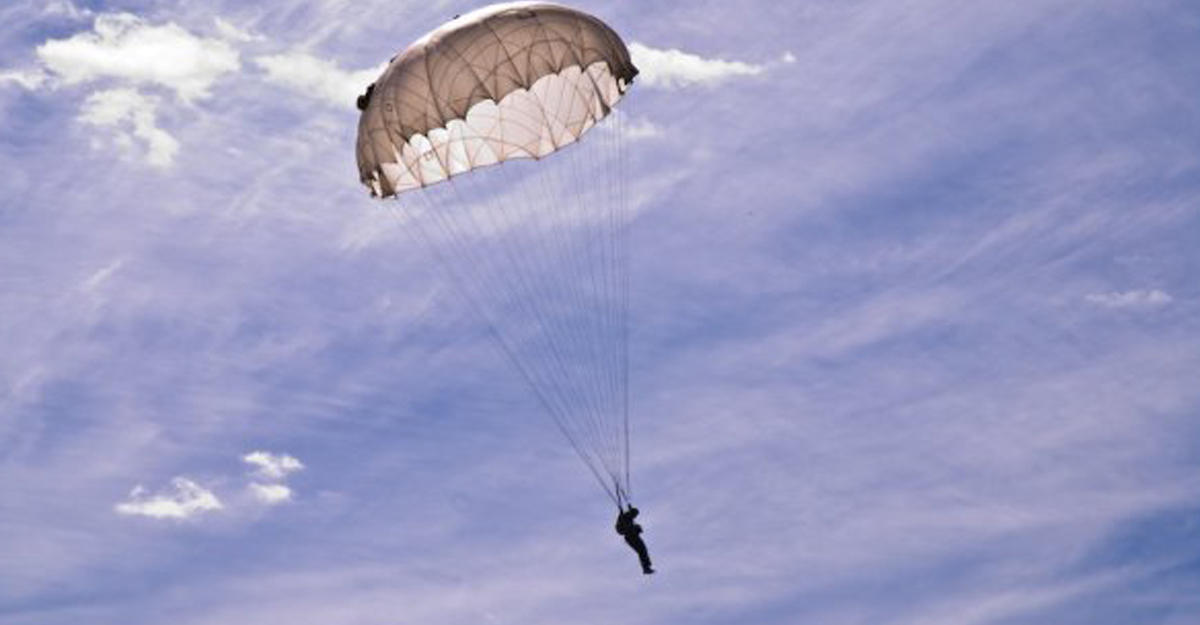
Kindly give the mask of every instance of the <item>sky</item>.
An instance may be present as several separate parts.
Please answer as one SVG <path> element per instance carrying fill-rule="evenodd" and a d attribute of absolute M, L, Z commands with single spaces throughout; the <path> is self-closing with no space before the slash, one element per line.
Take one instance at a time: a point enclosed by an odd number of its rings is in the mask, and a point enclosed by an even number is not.
<path fill-rule="evenodd" d="M 233 2 L 9 0 L 0 7 L 0 557 L 0 622 L 6 624 L 458 624 L 1185 625 L 1200 622 L 1200 27 L 1200 5 L 1186 0 L 1028 0 L 992 3 L 910 0 L 578 3 L 623 35 L 641 72 L 619 110 L 627 123 L 634 206 L 630 311 L 632 482 L 657 574 L 646 577 L 614 532 L 611 505 L 431 257 L 357 181 L 354 98 L 407 43 L 475 5 L 450 1 Z"/>

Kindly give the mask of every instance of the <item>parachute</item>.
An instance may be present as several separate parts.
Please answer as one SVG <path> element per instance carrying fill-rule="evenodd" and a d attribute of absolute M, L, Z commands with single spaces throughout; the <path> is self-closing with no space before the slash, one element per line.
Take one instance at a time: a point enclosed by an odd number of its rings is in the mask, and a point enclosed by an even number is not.
<path fill-rule="evenodd" d="M 359 99 L 360 116 L 356 152 L 361 182 L 378 198 L 397 198 L 389 206 L 407 232 L 429 249 L 466 303 L 485 321 L 493 338 L 610 499 L 619 507 L 630 498 L 629 421 L 629 209 L 622 115 L 614 110 L 638 73 L 621 38 L 598 18 L 564 6 L 540 2 L 516 2 L 489 6 L 456 18 L 418 40 L 391 60 L 383 74 Z"/>

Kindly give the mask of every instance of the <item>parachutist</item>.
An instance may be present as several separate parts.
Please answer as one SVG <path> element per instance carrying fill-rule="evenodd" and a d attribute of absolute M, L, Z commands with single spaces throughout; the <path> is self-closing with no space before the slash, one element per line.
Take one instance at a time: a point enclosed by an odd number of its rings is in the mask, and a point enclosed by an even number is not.
<path fill-rule="evenodd" d="M 650 574 L 654 573 L 646 545 L 641 537 L 642 527 L 638 524 L 634 520 L 639 513 L 638 509 L 629 504 L 626 510 L 619 512 L 615 526 L 617 533 L 622 535 L 625 541 L 638 555 L 643 574 Z"/>

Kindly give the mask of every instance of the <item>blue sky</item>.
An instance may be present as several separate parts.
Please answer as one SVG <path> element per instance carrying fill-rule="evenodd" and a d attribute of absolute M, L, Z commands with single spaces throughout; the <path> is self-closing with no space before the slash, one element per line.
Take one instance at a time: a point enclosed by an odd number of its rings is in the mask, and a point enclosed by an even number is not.
<path fill-rule="evenodd" d="M 398 49 L 471 5 L 454 2 L 11 2 L 0 10 L 0 445 L 0 622 L 18 624 L 406 623 L 1017 624 L 1200 623 L 1200 159 L 1200 7 L 1189 1 L 958 3 L 944 0 L 704 3 L 580 3 L 625 36 L 643 73 L 626 101 L 634 196 L 632 299 L 633 481 L 658 574 L 645 579 L 612 527 L 612 507 L 430 259 L 356 181 L 353 98 Z"/>

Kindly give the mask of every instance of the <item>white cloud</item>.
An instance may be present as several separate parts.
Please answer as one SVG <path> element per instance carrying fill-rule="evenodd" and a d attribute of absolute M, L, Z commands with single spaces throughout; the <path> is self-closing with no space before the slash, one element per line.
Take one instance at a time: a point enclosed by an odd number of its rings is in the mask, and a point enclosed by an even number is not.
<path fill-rule="evenodd" d="M 1157 308 L 1169 304 L 1173 299 L 1169 294 L 1161 290 L 1155 289 L 1151 290 L 1133 290 L 1122 292 L 1092 293 L 1085 296 L 1087 302 L 1106 308 Z"/>
<path fill-rule="evenodd" d="M 656 49 L 633 41 L 629 47 L 633 62 L 638 68 L 640 72 L 636 80 L 646 87 L 674 88 L 695 85 L 713 85 L 733 77 L 758 75 L 765 71 L 765 66 L 717 59 L 706 59 L 700 56 L 674 49 Z"/>
<path fill-rule="evenodd" d="M 102 14 L 96 18 L 92 32 L 79 33 L 66 39 L 50 40 L 38 47 L 36 53 L 44 65 L 67 84 L 85 83 L 106 78 L 113 78 L 137 84 L 155 84 L 174 90 L 181 99 L 189 100 L 207 97 L 212 84 L 223 75 L 240 67 L 238 53 L 225 41 L 199 37 L 172 23 L 153 25 L 132 14 Z"/>
<path fill-rule="evenodd" d="M 35 70 L 25 71 L 15 70 L 0 72 L 0 83 L 11 82 L 29 90 L 33 90 L 38 88 L 46 82 L 47 78 L 46 73 Z"/>
<path fill-rule="evenodd" d="M 386 64 L 373 68 L 355 71 L 344 70 L 334 62 L 303 53 L 296 52 L 287 54 L 257 57 L 254 62 L 267 73 L 266 80 L 285 86 L 299 93 L 320 99 L 339 107 L 353 108 L 357 97 L 381 74 Z"/>
<path fill-rule="evenodd" d="M 268 505 L 274 505 L 291 500 L 292 492 L 290 488 L 281 484 L 273 484 L 251 483 L 249 488 L 254 497 L 259 501 Z"/>
<path fill-rule="evenodd" d="M 137 486 L 131 492 L 127 501 L 117 504 L 114 508 L 118 514 L 144 516 L 161 519 L 169 518 L 176 519 L 185 519 L 207 511 L 220 510 L 223 506 L 215 494 L 184 477 L 177 477 L 172 480 L 173 489 L 169 492 L 149 496 L 141 485 Z"/>
<path fill-rule="evenodd" d="M 79 117 L 80 121 L 93 126 L 114 128 L 116 133 L 115 140 L 118 146 L 125 149 L 132 149 L 136 138 L 145 144 L 145 157 L 148 164 L 160 168 L 167 168 L 172 164 L 179 147 L 178 141 L 171 135 L 157 126 L 156 114 L 159 101 L 157 97 L 144 95 L 132 89 L 125 88 L 100 91 L 91 94 L 84 103 Z"/>
<path fill-rule="evenodd" d="M 296 458 L 286 454 L 274 454 L 263 451 L 255 451 L 242 456 L 243 461 L 256 467 L 256 474 L 268 479 L 280 479 L 293 472 L 303 469 L 304 465 Z"/>
<path fill-rule="evenodd" d="M 780 58 L 781 62 L 788 64 L 796 63 L 797 58 L 791 51 L 786 51 Z"/>
<path fill-rule="evenodd" d="M 272 483 L 250 482 L 248 489 L 254 499 L 263 504 L 270 505 L 276 505 L 291 500 L 293 492 L 291 488 L 280 482 L 290 473 L 303 469 L 304 465 L 296 458 L 287 454 L 274 454 L 263 451 L 254 451 L 243 456 L 242 461 L 255 467 L 253 475 Z"/>

